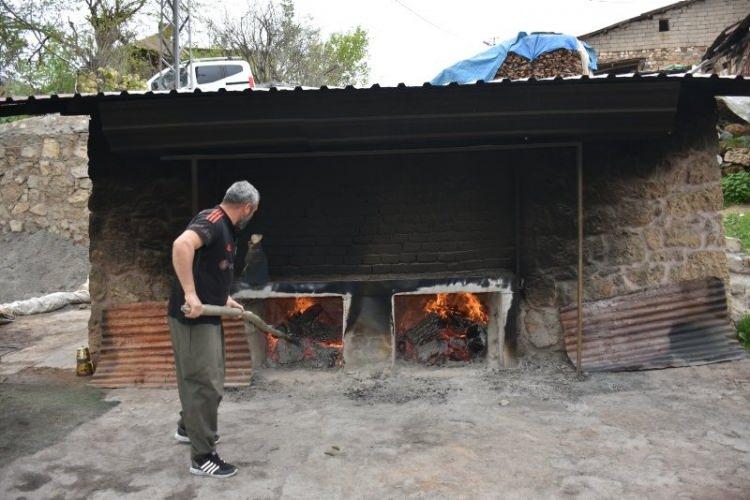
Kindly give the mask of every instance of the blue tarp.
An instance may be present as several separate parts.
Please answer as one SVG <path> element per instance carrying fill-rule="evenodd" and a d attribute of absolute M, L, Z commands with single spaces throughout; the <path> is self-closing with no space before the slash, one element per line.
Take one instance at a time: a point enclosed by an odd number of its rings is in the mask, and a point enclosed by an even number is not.
<path fill-rule="evenodd" d="M 463 60 L 444 70 L 430 82 L 434 85 L 444 85 L 452 82 L 467 83 L 479 80 L 489 81 L 493 79 L 510 51 L 533 61 L 542 54 L 558 49 L 565 49 L 578 52 L 578 40 L 575 36 L 549 33 L 536 33 L 528 34 L 522 31 L 516 37 L 493 46 L 489 49 L 469 59 Z M 589 57 L 589 67 L 592 71 L 597 69 L 597 59 L 595 51 L 586 43 L 582 42 Z"/>

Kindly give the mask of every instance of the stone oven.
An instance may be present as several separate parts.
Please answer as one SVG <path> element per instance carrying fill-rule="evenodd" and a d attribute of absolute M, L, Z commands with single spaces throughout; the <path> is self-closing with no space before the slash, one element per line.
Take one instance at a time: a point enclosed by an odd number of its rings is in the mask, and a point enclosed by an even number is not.
<path fill-rule="evenodd" d="M 274 325 L 304 332 L 301 346 L 280 345 L 253 333 L 249 338 L 253 363 L 274 366 L 372 366 L 483 363 L 491 367 L 511 367 L 519 356 L 542 349 L 563 349 L 560 309 L 576 303 L 579 271 L 586 301 L 703 277 L 727 278 L 722 222 L 714 95 L 750 94 L 747 82 L 740 80 L 655 76 L 489 83 L 441 87 L 342 89 L 97 96 L 22 102 L 23 112 L 91 113 L 90 176 L 93 182 L 90 210 L 92 320 L 89 346 L 96 357 L 101 343 L 103 312 L 115 305 L 165 300 L 171 279 L 170 244 L 196 209 L 215 205 L 230 182 L 248 178 L 261 191 L 261 209 L 241 237 L 261 233 L 271 280 L 265 287 L 239 289 L 235 295 Z M 578 268 L 578 180 L 582 196 L 582 268 Z"/>

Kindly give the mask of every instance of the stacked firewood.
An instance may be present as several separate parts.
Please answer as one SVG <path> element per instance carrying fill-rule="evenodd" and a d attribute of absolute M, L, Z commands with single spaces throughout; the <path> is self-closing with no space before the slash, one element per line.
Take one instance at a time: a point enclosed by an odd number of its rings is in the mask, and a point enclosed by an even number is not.
<path fill-rule="evenodd" d="M 495 79 L 505 78 L 516 79 L 533 77 L 540 78 L 563 76 L 563 77 L 581 75 L 583 70 L 581 58 L 578 52 L 565 49 L 559 49 L 543 54 L 533 61 L 510 52 L 496 74 Z"/>

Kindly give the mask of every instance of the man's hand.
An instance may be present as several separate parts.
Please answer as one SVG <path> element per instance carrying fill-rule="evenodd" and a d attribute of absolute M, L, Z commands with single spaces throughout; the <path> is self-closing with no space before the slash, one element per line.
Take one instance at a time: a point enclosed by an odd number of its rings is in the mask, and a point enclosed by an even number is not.
<path fill-rule="evenodd" d="M 196 318 L 200 316 L 203 310 L 203 305 L 196 293 L 189 293 L 185 295 L 185 304 L 190 307 L 190 311 L 184 314 L 186 318 Z"/>
<path fill-rule="evenodd" d="M 231 297 L 228 297 L 228 299 L 226 305 L 227 307 L 236 308 L 242 310 L 244 313 L 244 308 L 241 304 L 236 301 Z"/>

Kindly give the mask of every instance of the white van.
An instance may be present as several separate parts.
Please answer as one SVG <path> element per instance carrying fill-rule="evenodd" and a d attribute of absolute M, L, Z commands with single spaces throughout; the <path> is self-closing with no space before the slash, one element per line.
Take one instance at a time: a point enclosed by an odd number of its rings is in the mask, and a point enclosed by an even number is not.
<path fill-rule="evenodd" d="M 219 58 L 209 58 L 195 59 L 190 63 L 183 63 L 180 68 L 180 85 L 179 90 L 186 91 L 192 91 L 196 89 L 203 91 L 212 91 L 224 88 L 228 90 L 242 90 L 255 87 L 255 81 L 249 63 L 243 60 L 224 57 Z M 172 90 L 174 86 L 174 72 L 168 68 L 153 76 L 147 83 L 147 89 L 152 90 Z"/>

